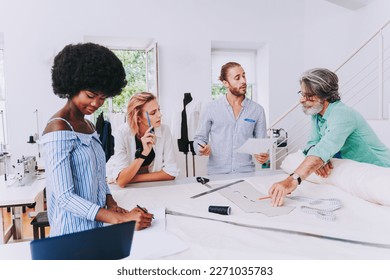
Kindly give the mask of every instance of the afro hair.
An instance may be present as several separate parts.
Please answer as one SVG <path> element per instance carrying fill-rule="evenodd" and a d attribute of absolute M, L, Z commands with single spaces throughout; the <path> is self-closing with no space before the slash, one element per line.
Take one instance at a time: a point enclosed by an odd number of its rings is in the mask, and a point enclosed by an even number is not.
<path fill-rule="evenodd" d="M 102 93 L 108 97 L 112 97 L 120 94 L 127 83 L 124 69 L 122 63 L 114 53 L 106 47 L 92 43 L 82 43 L 84 44 L 69 45 L 65 46 L 63 50 L 56 55 L 51 71 L 52 75 L 52 85 L 54 93 L 61 98 L 70 98 L 77 94 L 83 90 L 89 90 L 98 93 Z"/>

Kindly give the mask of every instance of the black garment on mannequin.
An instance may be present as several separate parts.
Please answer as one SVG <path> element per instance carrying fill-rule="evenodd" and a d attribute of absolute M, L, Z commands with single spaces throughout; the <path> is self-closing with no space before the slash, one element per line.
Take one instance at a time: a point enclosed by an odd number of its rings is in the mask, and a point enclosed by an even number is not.
<path fill-rule="evenodd" d="M 184 106 L 183 110 L 181 114 L 182 118 L 181 123 L 181 137 L 178 141 L 178 145 L 179 151 L 185 153 L 183 154 L 187 154 L 189 151 L 189 145 L 188 130 L 187 121 L 186 106 L 193 100 L 191 96 L 191 93 L 184 93 L 183 106 Z"/>

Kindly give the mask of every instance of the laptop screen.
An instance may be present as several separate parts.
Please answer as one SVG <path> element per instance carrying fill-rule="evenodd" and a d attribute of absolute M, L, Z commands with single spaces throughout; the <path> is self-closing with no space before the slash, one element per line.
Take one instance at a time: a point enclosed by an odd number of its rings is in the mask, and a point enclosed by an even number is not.
<path fill-rule="evenodd" d="M 134 220 L 126 223 L 117 224 L 71 234 L 36 240 L 31 241 L 30 246 L 31 254 L 33 260 L 112 260 L 125 258 L 130 255 L 131 246 L 133 238 L 135 224 Z"/>

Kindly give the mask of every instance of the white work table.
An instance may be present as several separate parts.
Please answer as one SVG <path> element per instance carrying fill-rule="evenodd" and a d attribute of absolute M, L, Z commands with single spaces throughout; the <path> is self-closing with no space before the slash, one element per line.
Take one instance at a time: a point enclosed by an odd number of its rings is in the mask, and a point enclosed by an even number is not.
<path fill-rule="evenodd" d="M 30 205 L 36 202 L 36 211 L 43 211 L 43 191 L 45 187 L 45 181 L 43 175 L 35 178 L 31 184 L 23 186 L 19 186 L 17 181 L 4 181 L 4 176 L 1 177 L 0 186 L 0 208 L 11 207 L 12 223 L 11 228 L 5 229 L 4 227 L 2 212 L 0 218 L 0 232 L 1 236 L 0 240 L 0 244 L 7 242 L 12 234 L 15 240 L 22 239 L 21 207 Z"/>
<path fill-rule="evenodd" d="M 151 209 L 165 208 L 167 213 L 165 219 L 166 232 L 173 235 L 186 245 L 185 249 L 159 257 L 150 257 L 151 259 L 214 260 L 283 260 L 287 259 L 310 260 L 390 260 L 390 225 L 387 221 L 390 217 L 390 208 L 367 202 L 351 195 L 331 185 L 319 185 L 304 181 L 293 195 L 315 198 L 336 198 L 342 201 L 343 207 L 334 212 L 338 218 L 334 221 L 322 220 L 311 214 L 300 211 L 301 202 L 286 199 L 286 205 L 296 207 L 289 214 L 272 217 L 259 213 L 246 213 L 218 192 L 213 193 L 194 199 L 189 197 L 210 189 L 196 182 L 196 178 L 187 178 L 174 181 L 134 184 L 126 188 L 110 185 L 114 197 L 120 206 L 130 209 L 138 205 Z M 266 193 L 271 184 L 286 177 L 283 173 L 261 171 L 253 174 L 240 174 L 221 176 L 210 176 L 210 186 L 215 187 L 243 178 L 260 192 Z M 29 242 L 23 242 L 0 246 L 0 258 L 21 259 L 30 259 Z M 232 211 L 228 216 L 209 213 L 207 208 L 211 205 L 226 205 L 231 207 Z M 387 248 L 356 244 L 344 240 L 370 243 L 385 244 Z"/>
<path fill-rule="evenodd" d="M 386 222 L 390 217 L 390 207 L 385 207 L 367 202 L 351 195 L 331 185 L 318 185 L 304 181 L 294 195 L 305 196 L 313 198 L 339 198 L 343 204 L 342 208 L 334 212 L 338 218 L 334 221 L 326 221 L 300 210 L 301 202 L 286 200 L 285 204 L 296 207 L 290 214 L 273 217 L 268 217 L 260 213 L 246 213 L 232 202 L 217 192 L 194 199 L 189 197 L 210 189 L 196 182 L 195 178 L 189 178 L 167 183 L 161 182 L 146 184 L 135 184 L 124 189 L 111 185 L 113 195 L 118 204 L 129 209 L 138 204 L 146 208 L 165 207 L 167 212 L 166 219 L 166 230 L 178 237 L 188 245 L 188 250 L 164 258 L 169 259 L 322 259 L 390 259 L 390 224 Z M 243 178 L 264 194 L 273 183 L 283 179 L 288 175 L 261 171 L 254 174 L 242 174 L 215 176 L 210 176 L 209 184 L 213 187 L 218 186 Z M 227 216 L 209 213 L 207 207 L 211 205 L 223 205 L 230 206 L 232 210 L 231 215 Z M 387 244 L 389 248 L 382 248 L 328 239 L 335 238 L 373 243 Z M 283 232 L 279 230 L 302 232 L 308 234 L 299 234 Z M 174 215 L 168 213 L 180 213 L 186 216 Z M 265 230 L 260 227 L 265 227 L 278 230 Z M 319 238 L 313 235 L 328 237 Z"/>

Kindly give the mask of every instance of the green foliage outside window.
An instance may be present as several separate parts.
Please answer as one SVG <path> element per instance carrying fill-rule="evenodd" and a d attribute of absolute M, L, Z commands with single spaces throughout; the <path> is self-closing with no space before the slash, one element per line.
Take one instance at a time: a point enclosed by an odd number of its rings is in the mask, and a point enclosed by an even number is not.
<path fill-rule="evenodd" d="M 112 103 L 112 112 L 126 112 L 127 104 L 132 95 L 137 92 L 146 91 L 146 54 L 144 50 L 112 50 L 118 57 L 122 61 L 126 74 L 127 85 L 123 90 L 121 94 L 113 98 Z M 95 119 L 102 112 L 108 112 L 108 100 L 94 113 Z"/>
<path fill-rule="evenodd" d="M 221 84 L 213 84 L 212 87 L 212 100 L 214 100 L 220 97 L 221 96 L 226 94 L 226 88 Z M 251 84 L 247 84 L 247 90 L 246 97 L 250 99 L 252 99 L 253 85 Z"/>

